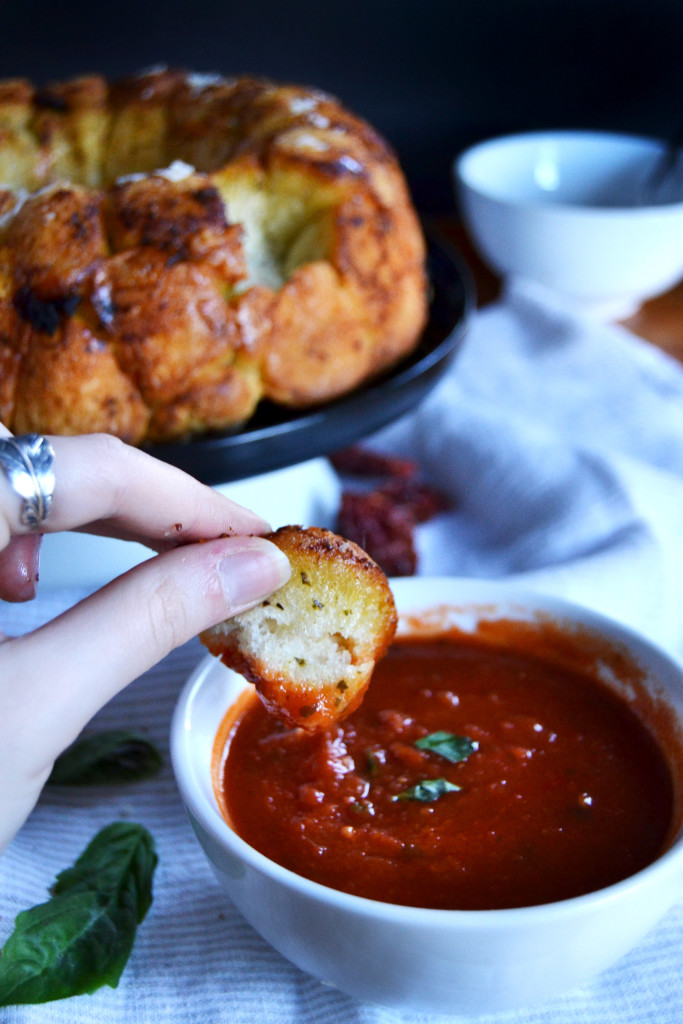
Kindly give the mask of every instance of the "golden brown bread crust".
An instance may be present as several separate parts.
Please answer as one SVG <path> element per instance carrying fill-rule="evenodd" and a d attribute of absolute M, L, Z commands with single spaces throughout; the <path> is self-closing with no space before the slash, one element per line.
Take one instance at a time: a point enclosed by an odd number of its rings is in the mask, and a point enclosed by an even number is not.
<path fill-rule="evenodd" d="M 293 571 L 290 580 L 261 604 L 202 633 L 199 639 L 224 663 L 254 683 L 265 705 L 289 724 L 311 731 L 324 728 L 348 714 L 361 701 L 376 662 L 386 651 L 393 638 L 398 621 L 393 596 L 384 573 L 359 546 L 325 529 L 285 526 L 267 537 L 287 554 Z"/>
<path fill-rule="evenodd" d="M 11 429 L 61 433 L 109 431 L 132 443 L 172 440 L 208 430 L 230 428 L 249 420 L 262 397 L 293 408 L 310 406 L 342 395 L 396 362 L 416 345 L 427 314 L 424 240 L 396 156 L 372 128 L 323 92 L 250 78 L 228 79 L 157 70 L 112 85 L 96 75 L 37 89 L 25 80 L 0 82 L 0 417 Z"/>

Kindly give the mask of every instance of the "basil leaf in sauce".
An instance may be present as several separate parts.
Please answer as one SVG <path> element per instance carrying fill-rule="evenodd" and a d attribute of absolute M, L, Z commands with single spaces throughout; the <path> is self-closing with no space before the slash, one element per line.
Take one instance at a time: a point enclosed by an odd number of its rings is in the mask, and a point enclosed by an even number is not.
<path fill-rule="evenodd" d="M 157 774 L 163 765 L 163 760 L 157 748 L 148 740 L 134 733 L 122 730 L 109 730 L 79 738 L 56 759 L 47 783 L 59 785 L 89 785 L 133 782 L 149 778 Z"/>
<path fill-rule="evenodd" d="M 438 731 L 418 739 L 414 744 L 417 748 L 435 753 L 454 763 L 464 760 L 472 753 L 478 749 L 478 743 L 465 736 L 460 736 L 444 731 Z"/>
<path fill-rule="evenodd" d="M 152 901 L 152 879 L 157 860 L 153 838 L 144 827 L 136 823 L 116 822 L 102 829 L 93 839 L 72 867 L 59 874 L 51 890 L 52 899 L 17 915 L 14 930 L 5 943 L 0 960 L 0 1006 L 42 1003 L 94 991 L 105 984 L 116 987 L 131 952 L 138 924 L 142 922 Z"/>
<path fill-rule="evenodd" d="M 448 792 L 460 791 L 461 787 L 452 783 L 443 777 L 425 780 L 420 782 L 399 794 L 393 799 L 398 800 L 408 800 L 424 802 L 431 802 L 435 801 Z"/>

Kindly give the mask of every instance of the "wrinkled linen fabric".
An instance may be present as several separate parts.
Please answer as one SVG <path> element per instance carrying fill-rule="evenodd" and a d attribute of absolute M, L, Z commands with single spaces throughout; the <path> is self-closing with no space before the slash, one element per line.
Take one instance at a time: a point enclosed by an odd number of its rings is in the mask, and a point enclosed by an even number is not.
<path fill-rule="evenodd" d="M 620 327 L 600 324 L 537 300 L 530 290 L 518 288 L 477 317 L 454 368 L 417 412 L 374 438 L 373 445 L 418 460 L 428 481 L 443 490 L 452 502 L 453 511 L 419 530 L 420 573 L 511 578 L 590 605 L 657 639 L 673 653 L 683 655 L 683 618 L 680 611 L 683 592 L 683 366 Z"/>
<path fill-rule="evenodd" d="M 509 290 L 499 302 L 474 316 L 464 346 L 441 383 L 417 411 L 370 440 L 375 447 L 418 459 L 427 480 L 449 495 L 453 509 L 418 529 L 421 574 L 511 578 L 588 605 L 644 633 L 683 659 L 683 367 L 619 327 L 596 323 L 520 289 Z M 473 1018 L 428 1015 L 361 1003 L 322 985 L 284 960 L 247 925 L 220 890 L 190 829 L 176 789 L 168 759 L 168 728 L 177 693 L 205 652 L 196 640 L 176 651 L 110 703 L 90 727 L 134 727 L 147 733 L 165 753 L 165 766 L 159 777 L 139 785 L 81 790 L 49 789 L 0 861 L 0 941 L 4 941 L 19 910 L 44 900 L 55 875 L 74 860 L 98 829 L 114 819 L 142 821 L 154 835 L 160 857 L 153 903 L 118 989 L 35 1007 L 14 1006 L 0 1011 L 0 1020 L 7 1023 L 104 1024 L 254 1024 L 436 1024 Z M 485 1024 L 679 1024 L 683 1013 L 683 904 L 678 903 L 636 949 L 590 984 L 538 1007 L 476 1018 Z M 47 589 L 29 606 L 0 605 L 0 628 L 9 633 L 27 631 L 72 604 L 82 592 Z"/>

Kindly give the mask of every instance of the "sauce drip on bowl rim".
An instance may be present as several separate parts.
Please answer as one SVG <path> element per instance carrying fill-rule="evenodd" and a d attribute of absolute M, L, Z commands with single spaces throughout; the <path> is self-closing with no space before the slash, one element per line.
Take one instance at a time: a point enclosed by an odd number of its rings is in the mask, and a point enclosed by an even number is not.
<path fill-rule="evenodd" d="M 223 815 L 245 841 L 280 865 L 330 887 L 384 902 L 444 909 L 494 909 L 547 903 L 595 891 L 629 876 L 653 861 L 665 848 L 672 829 L 676 803 L 672 775 L 659 744 L 633 708 L 595 676 L 588 647 L 586 657 L 558 658 L 565 641 L 558 626 L 489 621 L 478 634 L 449 633 L 400 639 L 377 667 L 362 705 L 340 724 L 312 736 L 273 720 L 250 691 L 229 711 L 216 739 L 215 786 Z M 578 649 L 575 637 L 564 645 Z"/>

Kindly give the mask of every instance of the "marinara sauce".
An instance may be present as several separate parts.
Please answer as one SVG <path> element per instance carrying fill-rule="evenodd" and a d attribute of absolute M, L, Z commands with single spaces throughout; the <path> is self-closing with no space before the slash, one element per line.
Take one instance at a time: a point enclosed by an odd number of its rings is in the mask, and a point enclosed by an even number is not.
<path fill-rule="evenodd" d="M 618 881 L 650 863 L 663 850 L 674 814 L 673 781 L 661 750 L 627 703 L 585 672 L 552 664 L 528 651 L 518 651 L 463 637 L 398 641 L 377 667 L 363 703 L 346 721 L 313 736 L 281 724 L 252 696 L 232 724 L 221 774 L 223 813 L 241 837 L 272 860 L 316 882 L 375 900 L 442 909 L 489 909 L 533 905 L 580 895 Z"/>

